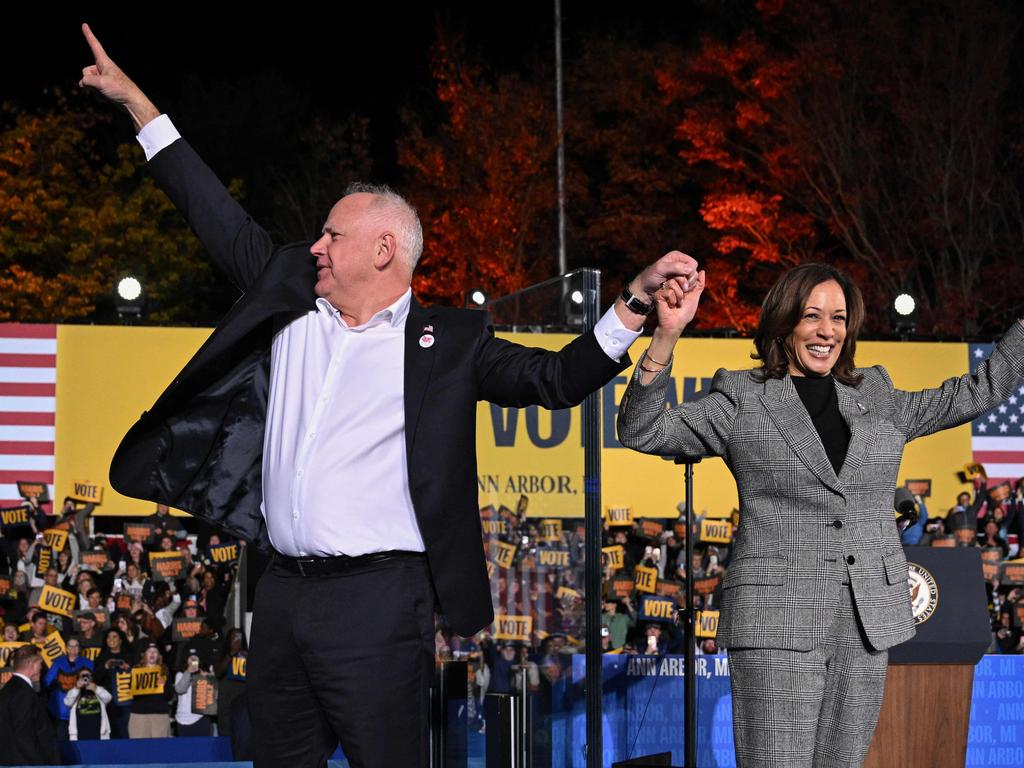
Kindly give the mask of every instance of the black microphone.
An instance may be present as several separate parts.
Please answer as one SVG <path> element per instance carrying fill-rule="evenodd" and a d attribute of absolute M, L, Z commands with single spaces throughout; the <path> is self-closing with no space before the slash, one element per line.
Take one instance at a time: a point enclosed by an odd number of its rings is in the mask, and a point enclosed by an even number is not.
<path fill-rule="evenodd" d="M 904 487 L 900 487 L 895 490 L 894 499 L 894 508 L 898 515 L 896 521 L 898 529 L 901 533 L 917 522 L 919 515 L 914 498 L 910 491 Z"/>

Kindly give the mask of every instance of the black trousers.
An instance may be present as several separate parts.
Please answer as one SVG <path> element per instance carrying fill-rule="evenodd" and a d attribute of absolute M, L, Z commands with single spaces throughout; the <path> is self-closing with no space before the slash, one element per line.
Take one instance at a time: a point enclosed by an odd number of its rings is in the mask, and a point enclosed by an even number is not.
<path fill-rule="evenodd" d="M 339 742 L 352 768 L 427 767 L 429 758 L 428 724 L 429 689 L 434 667 L 434 598 L 425 558 L 415 557 L 381 561 L 346 573 L 304 577 L 273 562 L 257 584 L 247 675 L 247 694 L 253 731 L 254 768 L 278 766 L 321 768 Z"/>

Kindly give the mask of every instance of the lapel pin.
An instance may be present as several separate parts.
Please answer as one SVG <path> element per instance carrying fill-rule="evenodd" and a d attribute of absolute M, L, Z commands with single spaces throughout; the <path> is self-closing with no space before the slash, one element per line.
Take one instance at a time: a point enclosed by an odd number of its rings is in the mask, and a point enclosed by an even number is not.
<path fill-rule="evenodd" d="M 419 345 L 425 349 L 431 347 L 434 343 L 435 339 L 433 335 L 429 333 L 424 333 L 419 340 Z"/>
<path fill-rule="evenodd" d="M 866 410 L 865 406 L 860 402 L 858 401 L 856 404 L 858 408 L 862 412 Z"/>

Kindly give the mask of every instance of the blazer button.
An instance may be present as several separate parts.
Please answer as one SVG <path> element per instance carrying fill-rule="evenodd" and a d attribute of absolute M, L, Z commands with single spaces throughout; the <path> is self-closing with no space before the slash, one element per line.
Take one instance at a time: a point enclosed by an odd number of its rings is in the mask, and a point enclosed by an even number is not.
<path fill-rule="evenodd" d="M 832 523 L 833 527 L 837 529 L 841 529 L 844 525 L 842 520 L 837 519 Z"/>
<path fill-rule="evenodd" d="M 856 559 L 853 555 L 849 555 L 846 559 L 847 564 L 852 565 L 855 563 Z"/>

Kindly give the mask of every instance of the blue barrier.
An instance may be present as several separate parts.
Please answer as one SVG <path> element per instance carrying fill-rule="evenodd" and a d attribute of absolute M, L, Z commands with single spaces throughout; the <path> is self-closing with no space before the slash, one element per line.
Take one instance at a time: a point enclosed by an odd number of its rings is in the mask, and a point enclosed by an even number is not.
<path fill-rule="evenodd" d="M 609 655 L 604 657 L 603 734 L 604 765 L 638 755 L 672 751 L 674 765 L 683 765 L 683 657 L 662 657 Z M 976 668 L 966 765 L 970 768 L 1020 768 L 1024 763 L 1024 656 L 985 656 Z M 698 702 L 697 747 L 699 768 L 735 768 L 727 656 L 721 655 L 697 657 Z M 540 719 L 540 726 L 550 733 L 551 754 L 543 756 L 542 764 L 557 768 L 584 768 L 585 706 L 582 694 L 583 657 L 573 658 L 572 678 L 559 683 L 552 690 L 550 714 Z"/>
<path fill-rule="evenodd" d="M 671 750 L 675 765 L 683 763 L 683 657 L 661 657 L 609 655 L 604 657 L 603 733 L 604 765 L 632 756 Z M 1024 656 L 985 656 L 975 669 L 966 767 L 970 768 L 1018 768 L 1024 764 Z M 576 655 L 569 675 L 556 683 L 547 693 L 534 696 L 534 765 L 553 768 L 584 768 L 585 716 L 583 658 Z M 224 764 L 231 760 L 227 738 L 177 738 L 169 739 L 69 742 L 61 745 L 65 764 L 116 765 L 163 764 Z M 733 747 L 731 701 L 726 655 L 698 657 L 698 764 L 700 768 L 735 768 Z M 483 735 L 474 732 L 469 737 L 469 765 L 483 765 Z"/>

